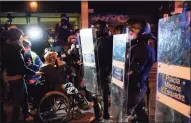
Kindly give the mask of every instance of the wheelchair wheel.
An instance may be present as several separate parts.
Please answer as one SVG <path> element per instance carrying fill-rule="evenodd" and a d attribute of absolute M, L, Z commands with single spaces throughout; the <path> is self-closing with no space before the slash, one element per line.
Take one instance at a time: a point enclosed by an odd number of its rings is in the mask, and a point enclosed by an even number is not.
<path fill-rule="evenodd" d="M 37 110 L 38 116 L 40 119 L 42 121 L 46 123 L 53 122 L 64 122 L 67 118 L 69 114 L 70 108 L 70 104 L 69 100 L 65 94 L 57 91 L 54 91 L 50 92 L 46 94 L 45 95 L 40 102 L 40 103 Z"/>

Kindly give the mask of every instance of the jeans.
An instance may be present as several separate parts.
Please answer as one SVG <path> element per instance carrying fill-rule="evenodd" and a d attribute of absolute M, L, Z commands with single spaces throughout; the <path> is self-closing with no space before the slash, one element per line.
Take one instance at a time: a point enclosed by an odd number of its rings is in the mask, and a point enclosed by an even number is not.
<path fill-rule="evenodd" d="M 24 118 L 27 118 L 29 115 L 28 111 L 27 96 L 27 90 L 24 78 L 20 78 L 22 79 L 11 81 L 9 81 L 10 86 L 10 90 L 11 90 L 14 103 L 13 102 L 12 111 L 12 121 L 17 122 L 19 120 L 20 108 L 21 106 L 23 110 L 23 114 Z"/>

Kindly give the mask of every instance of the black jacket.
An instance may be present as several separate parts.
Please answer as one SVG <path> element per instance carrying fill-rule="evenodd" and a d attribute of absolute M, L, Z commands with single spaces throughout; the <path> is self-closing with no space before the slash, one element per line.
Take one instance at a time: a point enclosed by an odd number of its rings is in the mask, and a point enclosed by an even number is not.
<path fill-rule="evenodd" d="M 58 22 L 55 27 L 55 32 L 56 38 L 58 41 L 67 43 L 67 40 L 69 36 L 70 36 L 72 32 L 71 33 L 72 28 L 70 24 L 69 23 L 67 29 L 64 29 L 58 25 L 60 24 Z"/>
<path fill-rule="evenodd" d="M 99 66 L 98 69 L 102 68 L 100 69 L 102 69 L 102 73 L 106 74 L 104 75 L 105 77 L 109 76 L 110 72 L 111 74 L 112 68 L 112 61 L 113 45 L 113 37 L 108 37 L 106 36 L 102 38 L 98 38 L 98 39 L 95 45 L 96 62 L 97 65 L 95 66 Z"/>
<path fill-rule="evenodd" d="M 20 76 L 29 75 L 35 75 L 35 72 L 27 67 L 25 64 L 22 53 L 21 52 L 22 47 L 15 43 L 7 43 L 3 46 L 2 55 L 2 69 L 5 70 L 6 70 L 7 75 L 9 76 L 22 75 Z"/>
<path fill-rule="evenodd" d="M 61 84 L 65 84 L 66 82 L 66 76 L 65 71 L 66 71 L 64 66 L 54 67 L 53 65 L 47 64 L 48 65 L 44 64 L 41 68 L 41 69 L 40 71 L 44 73 L 45 77 L 45 81 L 50 84 L 52 85 Z"/>

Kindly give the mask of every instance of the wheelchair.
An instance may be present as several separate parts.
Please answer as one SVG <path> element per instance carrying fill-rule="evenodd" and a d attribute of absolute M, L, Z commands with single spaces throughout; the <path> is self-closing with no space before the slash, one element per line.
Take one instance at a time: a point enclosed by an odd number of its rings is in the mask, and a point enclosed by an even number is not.
<path fill-rule="evenodd" d="M 48 87 L 48 90 L 44 92 L 42 93 L 44 93 L 41 99 L 38 101 L 39 103 L 37 106 L 37 112 L 36 114 L 39 120 L 45 123 L 54 122 L 61 123 L 68 122 L 71 120 L 75 120 L 80 119 L 83 115 L 83 113 L 81 113 L 81 110 L 85 111 L 86 110 L 90 110 L 83 107 L 85 101 L 85 104 L 88 104 L 88 101 L 84 98 L 84 94 L 78 92 L 78 90 L 71 87 L 70 88 L 70 90 L 66 91 L 67 90 L 59 91 L 55 91 L 51 85 L 46 83 L 45 79 L 42 79 L 40 83 L 41 83 L 42 88 L 44 87 Z M 66 86 L 70 85 L 71 86 L 71 84 L 67 83 L 63 85 Z"/>

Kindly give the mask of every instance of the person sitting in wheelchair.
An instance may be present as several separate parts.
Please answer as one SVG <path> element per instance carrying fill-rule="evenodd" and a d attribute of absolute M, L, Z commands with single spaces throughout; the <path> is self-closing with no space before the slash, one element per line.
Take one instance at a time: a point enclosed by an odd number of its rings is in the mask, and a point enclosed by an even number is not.
<path fill-rule="evenodd" d="M 51 89 L 55 91 L 59 91 L 67 94 L 68 95 L 76 95 L 75 97 L 76 99 L 74 100 L 78 101 L 79 107 L 84 110 L 87 110 L 93 107 L 94 106 L 93 102 L 88 102 L 85 97 L 78 93 L 77 87 L 76 89 L 71 82 L 67 82 L 66 79 L 66 64 L 59 58 L 57 53 L 55 52 L 47 52 L 44 56 L 45 62 L 42 66 L 40 71 L 44 73 L 45 78 L 45 82 L 50 84 L 51 85 Z"/>

